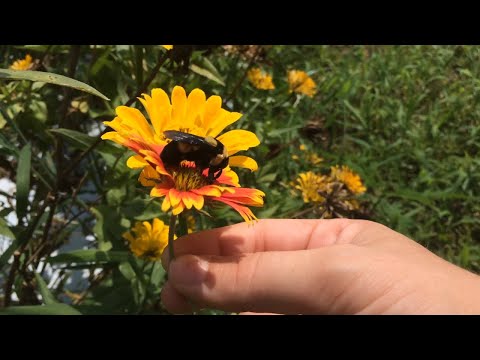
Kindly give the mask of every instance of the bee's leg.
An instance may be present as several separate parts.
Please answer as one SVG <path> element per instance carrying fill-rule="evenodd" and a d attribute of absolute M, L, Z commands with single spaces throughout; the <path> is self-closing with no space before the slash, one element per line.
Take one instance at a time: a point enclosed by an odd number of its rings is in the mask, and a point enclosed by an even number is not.
<path fill-rule="evenodd" d="M 214 172 L 211 167 L 209 167 L 208 174 L 208 181 L 211 183 L 213 183 L 214 179 L 216 179 L 215 174 L 214 176 Z"/>
<path fill-rule="evenodd" d="M 218 179 L 221 175 L 222 173 L 222 169 L 221 169 L 214 175 L 214 179 Z"/>

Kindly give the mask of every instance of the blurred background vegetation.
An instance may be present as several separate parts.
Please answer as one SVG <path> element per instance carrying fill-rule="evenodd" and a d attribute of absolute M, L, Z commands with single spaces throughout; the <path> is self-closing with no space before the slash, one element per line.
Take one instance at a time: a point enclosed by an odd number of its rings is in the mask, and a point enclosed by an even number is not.
<path fill-rule="evenodd" d="M 169 220 L 138 182 L 138 173 L 124 165 L 131 152 L 98 138 L 106 127 L 101 123 L 115 117 L 115 107 L 126 104 L 144 110 L 136 97 L 158 86 L 169 94 L 175 85 L 182 85 L 188 92 L 197 87 L 209 95 L 218 94 L 224 101 L 224 108 L 244 114 L 233 127 L 255 131 L 262 144 L 248 152 L 260 164 L 258 172 L 238 171 L 242 186 L 259 188 L 266 193 L 265 207 L 253 210 L 258 218 L 297 218 L 348 217 L 375 220 L 407 235 L 448 260 L 476 272 L 480 271 L 479 160 L 477 156 L 480 145 L 480 48 L 476 46 L 209 46 L 174 45 L 171 51 L 162 46 L 0 46 L 0 297 L 1 313 L 62 314 L 128 313 L 165 314 L 158 297 L 166 276 L 160 264 L 133 256 L 122 234 L 139 221 L 156 219 Z M 16 79 L 2 69 L 12 68 L 55 73 L 84 83 L 80 87 L 58 86 L 58 78 L 48 82 Z M 241 222 L 239 214 L 227 208 L 214 211 L 213 218 L 195 215 L 193 231 Z M 347 166 L 350 183 L 332 175 L 331 166 Z M 299 87 L 292 86 L 292 70 L 305 72 Z M 367 190 L 351 191 L 352 180 Z M 313 202 L 308 191 L 321 197 Z M 200 314 L 219 313 L 212 308 Z M 111 100 L 93 94 L 96 90 Z"/>

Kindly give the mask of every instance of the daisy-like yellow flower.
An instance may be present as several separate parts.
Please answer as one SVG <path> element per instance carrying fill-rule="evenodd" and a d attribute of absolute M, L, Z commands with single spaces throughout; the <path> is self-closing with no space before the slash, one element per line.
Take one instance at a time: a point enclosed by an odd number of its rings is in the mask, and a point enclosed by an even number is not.
<path fill-rule="evenodd" d="M 252 84 L 252 85 L 258 89 L 263 90 L 270 90 L 275 89 L 275 87 L 272 80 L 272 76 L 264 72 L 259 68 L 253 68 L 248 71 L 247 75 L 249 80 Z"/>
<path fill-rule="evenodd" d="M 345 184 L 348 189 L 354 194 L 361 194 L 365 192 L 367 188 L 363 184 L 361 179 L 359 175 L 350 169 L 349 167 L 344 165 L 341 167 L 337 166 L 331 168 L 331 172 L 330 176 L 334 179 L 339 181 Z"/>
<path fill-rule="evenodd" d="M 319 191 L 326 191 L 329 185 L 327 177 L 323 175 L 318 175 L 310 171 L 304 173 L 300 173 L 296 181 L 298 183 L 294 185 L 295 189 L 300 190 L 302 194 L 303 201 L 306 203 L 313 202 L 321 202 L 325 199 L 319 194 Z"/>
<path fill-rule="evenodd" d="M 33 66 L 33 57 L 32 59 L 31 55 L 27 54 L 25 57 L 25 59 L 19 59 L 14 62 L 10 67 L 10 69 L 15 70 L 28 70 L 32 68 Z"/>
<path fill-rule="evenodd" d="M 314 81 L 308 76 L 306 72 L 299 70 L 290 70 L 288 73 L 289 91 L 304 94 L 310 97 L 314 96 L 316 92 L 316 85 Z"/>
<path fill-rule="evenodd" d="M 121 236 L 129 242 L 130 250 L 138 257 L 153 261 L 159 260 L 164 250 L 168 243 L 168 238 L 169 226 L 164 224 L 164 222 L 158 219 L 154 219 L 152 223 L 146 221 L 142 222 L 136 222 L 135 226 L 129 231 L 126 232 Z"/>
<path fill-rule="evenodd" d="M 172 50 L 173 49 L 173 45 L 160 45 L 163 47 L 167 50 Z"/>
<path fill-rule="evenodd" d="M 215 138 L 224 145 L 229 157 L 229 165 L 257 170 L 258 166 L 254 159 L 244 156 L 232 156 L 239 152 L 258 145 L 259 141 L 254 133 L 244 130 L 232 130 L 220 135 L 224 128 L 238 120 L 242 114 L 223 110 L 221 98 L 215 95 L 206 99 L 205 93 L 199 89 L 195 89 L 187 96 L 183 87 L 177 86 L 172 90 L 171 103 L 167 94 L 161 89 L 153 89 L 151 96 L 144 94 L 140 99 L 150 117 L 151 126 L 139 110 L 123 106 L 117 107 L 115 120 L 103 123 L 116 130 L 103 135 L 101 139 L 109 139 L 129 148 L 138 154 L 128 159 L 127 166 L 136 169 L 143 169 L 138 180 L 145 186 L 153 186 L 150 195 L 156 197 L 165 197 L 162 204 L 162 210 L 166 212 L 171 209 L 174 216 L 193 207 L 199 210 L 207 203 L 214 201 L 222 202 L 234 208 L 247 222 L 256 218 L 247 206 L 262 206 L 264 193 L 256 189 L 241 188 L 238 182 L 238 176 L 228 167 L 223 170 L 220 177 L 212 183 L 207 178 L 208 168 L 201 172 L 193 163 L 184 162 L 177 169 L 166 168 L 160 157 L 167 140 L 162 133 L 167 130 L 176 130 L 203 137 L 208 136 Z"/>

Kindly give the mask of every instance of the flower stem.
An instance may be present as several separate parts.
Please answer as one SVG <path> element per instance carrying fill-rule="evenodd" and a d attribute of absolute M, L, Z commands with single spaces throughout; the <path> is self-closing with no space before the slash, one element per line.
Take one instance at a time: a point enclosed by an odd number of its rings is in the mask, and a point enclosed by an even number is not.
<path fill-rule="evenodd" d="M 170 262 L 174 260 L 174 247 L 173 245 L 176 225 L 177 215 L 172 215 L 170 218 L 168 237 L 169 261 L 171 261 Z"/>

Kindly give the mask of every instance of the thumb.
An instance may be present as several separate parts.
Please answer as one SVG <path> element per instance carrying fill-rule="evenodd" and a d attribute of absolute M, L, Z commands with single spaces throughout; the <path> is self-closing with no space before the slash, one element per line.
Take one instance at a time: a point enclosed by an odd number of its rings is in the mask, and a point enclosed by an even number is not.
<path fill-rule="evenodd" d="M 332 291 L 327 291 L 327 280 L 332 273 L 332 252 L 329 247 L 310 250 L 249 253 L 232 256 L 206 256 L 184 255 L 171 262 L 169 269 L 169 291 L 176 291 L 188 299 L 202 306 L 236 312 L 248 311 L 261 312 L 271 312 L 288 314 L 328 312 L 327 305 L 332 303 Z"/>

